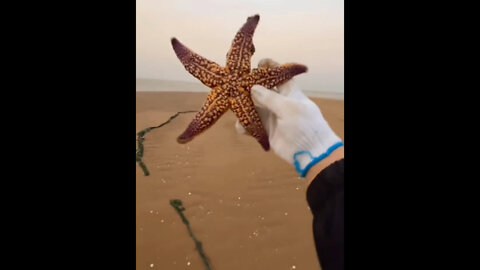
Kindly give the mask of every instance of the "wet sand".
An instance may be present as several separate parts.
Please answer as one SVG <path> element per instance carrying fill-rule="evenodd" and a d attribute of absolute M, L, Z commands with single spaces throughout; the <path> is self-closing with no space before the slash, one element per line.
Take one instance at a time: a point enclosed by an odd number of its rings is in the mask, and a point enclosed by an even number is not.
<path fill-rule="evenodd" d="M 271 151 L 265 152 L 252 137 L 237 134 L 234 127 L 236 117 L 229 110 L 215 125 L 187 144 L 177 144 L 176 139 L 184 130 L 195 114 L 182 114 L 165 126 L 146 134 L 144 161 L 150 171 L 150 176 L 144 176 L 142 170 L 137 165 L 136 178 L 136 269 L 206 269 L 186 228 L 176 211 L 169 204 L 170 199 L 181 199 L 186 209 L 184 213 L 189 221 L 195 235 L 201 242 L 214 270 L 259 269 L 319 269 L 312 233 L 312 217 L 305 198 L 306 181 L 298 177 L 293 167 L 279 158 Z M 155 126 L 165 121 L 178 111 L 198 110 L 202 105 L 207 93 L 136 92 L 136 124 L 137 132 L 147 127 Z M 315 99 L 314 100 L 334 130 L 343 140 L 344 132 L 344 102 L 340 100 Z"/>

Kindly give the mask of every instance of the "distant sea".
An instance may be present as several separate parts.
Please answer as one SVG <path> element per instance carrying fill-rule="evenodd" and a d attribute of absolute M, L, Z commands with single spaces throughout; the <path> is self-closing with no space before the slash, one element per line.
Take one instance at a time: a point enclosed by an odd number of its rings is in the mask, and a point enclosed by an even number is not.
<path fill-rule="evenodd" d="M 209 88 L 199 83 L 179 81 L 160 80 L 154 79 L 142 79 L 136 78 L 136 91 L 139 92 L 208 92 L 211 90 Z M 322 92 L 303 90 L 306 95 L 310 97 L 315 97 L 331 99 L 344 100 L 344 93 Z"/>

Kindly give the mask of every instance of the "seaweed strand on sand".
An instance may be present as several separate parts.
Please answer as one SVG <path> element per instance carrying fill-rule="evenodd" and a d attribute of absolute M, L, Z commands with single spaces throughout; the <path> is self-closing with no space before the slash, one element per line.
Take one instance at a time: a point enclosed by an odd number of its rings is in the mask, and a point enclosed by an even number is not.
<path fill-rule="evenodd" d="M 177 199 L 173 199 L 169 201 L 171 205 L 175 209 L 180 216 L 183 222 L 186 226 L 189 233 L 190 237 L 194 240 L 196 248 L 204 263 L 207 270 L 211 270 L 211 267 L 208 259 L 205 253 L 204 253 L 202 244 L 194 235 L 190 226 L 190 224 L 186 217 L 184 216 L 183 211 L 185 211 L 185 209 L 182 204 L 182 201 Z"/>
<path fill-rule="evenodd" d="M 143 160 L 144 152 L 144 146 L 143 141 L 144 143 L 146 133 L 150 132 L 154 129 L 159 128 L 169 123 L 175 118 L 179 116 L 180 114 L 198 112 L 196 111 L 180 111 L 173 115 L 165 122 L 157 126 L 147 128 L 142 130 L 136 134 L 136 140 L 137 144 L 136 153 L 136 161 L 142 169 L 144 173 L 145 176 L 148 176 L 150 173 L 146 165 Z"/>

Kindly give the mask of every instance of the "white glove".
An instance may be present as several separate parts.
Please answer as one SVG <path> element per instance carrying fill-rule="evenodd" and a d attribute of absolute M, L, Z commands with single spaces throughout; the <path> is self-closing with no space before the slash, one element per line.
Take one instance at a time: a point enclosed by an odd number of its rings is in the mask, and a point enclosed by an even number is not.
<path fill-rule="evenodd" d="M 258 85 L 253 86 L 251 92 L 252 98 L 269 137 L 270 145 L 274 152 L 279 156 L 294 166 L 301 177 L 305 177 L 309 169 L 327 156 L 337 148 L 343 145 L 342 141 L 333 131 L 325 120 L 319 108 L 298 88 L 293 79 L 291 79 L 278 87 L 278 93 Z M 244 129 L 237 120 L 236 125 L 237 132 L 246 134 Z M 262 60 L 259 65 L 266 63 L 262 61 L 271 61 L 268 64 L 276 63 L 270 60 Z"/>

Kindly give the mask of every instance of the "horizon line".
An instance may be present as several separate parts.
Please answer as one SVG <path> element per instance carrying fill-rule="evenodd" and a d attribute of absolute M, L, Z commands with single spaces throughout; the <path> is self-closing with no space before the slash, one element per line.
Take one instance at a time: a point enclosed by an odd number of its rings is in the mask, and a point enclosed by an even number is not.
<path fill-rule="evenodd" d="M 198 82 L 187 81 L 177 80 L 149 78 L 142 78 L 136 77 L 136 81 L 141 80 L 162 81 L 169 82 L 186 83 L 190 84 L 199 85 L 206 87 L 205 91 L 200 90 L 196 91 L 176 91 L 160 90 L 162 89 L 148 91 L 142 90 L 137 90 L 136 88 L 136 92 L 209 92 L 207 87 L 202 84 Z M 331 96 L 331 98 L 344 100 L 344 92 L 321 91 L 320 91 L 302 90 L 307 96 L 316 97 L 324 97 L 321 95 L 327 96 Z"/>

